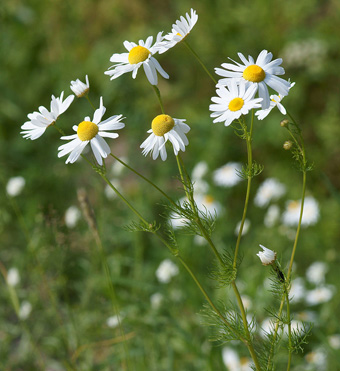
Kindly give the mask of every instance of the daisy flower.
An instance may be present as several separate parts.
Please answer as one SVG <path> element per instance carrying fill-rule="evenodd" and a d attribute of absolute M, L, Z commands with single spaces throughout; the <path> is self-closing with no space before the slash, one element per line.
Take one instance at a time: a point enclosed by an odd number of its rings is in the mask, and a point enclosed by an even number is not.
<path fill-rule="evenodd" d="M 169 75 L 165 72 L 157 60 L 152 56 L 159 51 L 158 50 L 159 44 L 163 39 L 162 32 L 159 32 L 157 36 L 155 44 L 152 47 L 153 37 L 149 36 L 146 41 L 140 40 L 138 45 L 132 42 L 125 41 L 123 44 L 128 51 L 128 53 L 116 53 L 111 56 L 110 61 L 114 63 L 105 74 L 111 76 L 111 80 L 117 78 L 125 73 L 132 72 L 132 77 L 135 79 L 139 68 L 143 65 L 144 70 L 149 82 L 153 85 L 157 85 L 158 81 L 157 70 L 164 78 L 168 79 Z"/>
<path fill-rule="evenodd" d="M 89 91 L 90 85 L 89 87 L 89 82 L 88 75 L 86 75 L 86 83 L 81 82 L 78 78 L 76 81 L 71 81 L 71 85 L 70 88 L 78 98 L 84 97 Z"/>
<path fill-rule="evenodd" d="M 164 36 L 165 41 L 162 41 L 159 46 L 159 53 L 161 54 L 165 52 L 174 46 L 185 38 L 190 32 L 196 23 L 198 19 L 198 17 L 195 10 L 191 9 L 190 15 L 186 12 L 186 18 L 181 15 L 180 20 L 176 20 L 176 23 L 172 25 L 172 31 Z"/>
<path fill-rule="evenodd" d="M 25 122 L 21 127 L 24 131 L 20 132 L 23 136 L 23 138 L 34 140 L 37 139 L 44 134 L 45 130 L 51 125 L 53 125 L 60 115 L 65 112 L 73 101 L 75 95 L 70 95 L 63 101 L 64 92 L 62 92 L 60 96 L 56 98 L 52 94 L 50 106 L 50 112 L 45 107 L 41 106 L 39 108 L 39 112 L 35 112 L 28 114 L 29 121 Z"/>
<path fill-rule="evenodd" d="M 259 207 L 266 207 L 272 200 L 276 200 L 278 199 L 285 194 L 286 190 L 286 189 L 285 185 L 281 183 L 275 178 L 268 178 L 261 184 L 257 191 L 254 201 L 255 205 Z"/>
<path fill-rule="evenodd" d="M 307 226 L 316 224 L 319 218 L 320 212 L 319 208 L 318 203 L 313 197 L 306 197 L 305 199 L 302 219 L 301 226 Z M 282 216 L 282 221 L 284 225 L 289 226 L 297 226 L 299 222 L 301 205 L 301 200 L 295 201 L 289 200 L 286 205 L 286 209 Z"/>
<path fill-rule="evenodd" d="M 262 120 L 269 115 L 269 114 L 274 107 L 277 107 L 281 113 L 281 114 L 286 115 L 286 110 L 282 104 L 281 103 L 281 102 L 284 97 L 285 96 L 278 94 L 280 95 L 271 95 L 270 98 L 270 103 L 269 108 L 260 110 L 255 113 L 256 117 L 257 115 L 258 120 Z M 295 84 L 295 82 L 291 84 L 289 89 L 291 89 Z"/>
<path fill-rule="evenodd" d="M 236 82 L 231 82 L 228 87 L 224 86 L 218 86 L 216 92 L 218 96 L 211 99 L 215 104 L 209 105 L 209 110 L 213 111 L 210 116 L 212 117 L 216 117 L 213 122 L 224 122 L 224 126 L 229 126 L 234 120 L 239 118 L 242 115 L 246 115 L 251 109 L 260 107 L 261 98 L 253 99 L 257 89 L 255 85 L 247 86 L 243 83 L 237 86 Z"/>
<path fill-rule="evenodd" d="M 263 251 L 261 253 L 261 251 L 257 254 L 256 254 L 260 259 L 263 265 L 269 265 L 273 264 L 276 259 L 276 252 L 273 251 L 267 248 L 260 244 L 259 246 L 261 247 Z"/>
<path fill-rule="evenodd" d="M 62 140 L 71 140 L 71 141 L 59 147 L 58 158 L 70 153 L 69 157 L 67 158 L 66 163 L 74 163 L 78 158 L 89 142 L 95 157 L 99 165 L 103 164 L 102 158 L 106 158 L 111 152 L 110 148 L 103 137 L 116 138 L 120 135 L 116 133 L 111 133 L 107 131 L 122 129 L 126 125 L 120 121 L 122 120 L 122 115 L 117 115 L 110 117 L 104 121 L 101 121 L 106 109 L 103 105 L 103 99 L 101 96 L 100 101 L 100 107 L 95 111 L 92 122 L 88 116 L 78 125 L 74 125 L 72 130 L 76 131 L 76 134 L 61 137 Z"/>
<path fill-rule="evenodd" d="M 190 131 L 190 127 L 186 124 L 184 119 L 177 119 L 165 114 L 162 114 L 155 117 L 152 122 L 151 129 L 147 132 L 152 134 L 141 144 L 140 148 L 143 148 L 142 154 L 145 155 L 152 151 L 152 156 L 155 161 L 160 153 L 161 160 L 166 161 L 167 155 L 165 144 L 168 140 L 172 143 L 175 155 L 177 155 L 180 150 L 185 151 L 185 146 L 189 143 L 185 134 Z"/>
<path fill-rule="evenodd" d="M 242 165 L 240 163 L 234 162 L 229 162 L 226 164 L 214 171 L 213 176 L 214 183 L 219 186 L 226 187 L 232 187 L 242 181 L 242 179 L 239 175 L 242 169 Z"/>
<path fill-rule="evenodd" d="M 272 61 L 273 54 L 264 49 L 259 55 L 256 61 L 250 56 L 246 59 L 242 53 L 237 53 L 243 64 L 233 61 L 237 64 L 223 63 L 221 66 L 225 69 L 215 68 L 215 73 L 225 78 L 218 80 L 218 85 L 227 85 L 230 81 L 234 81 L 238 83 L 245 82 L 247 86 L 255 86 L 257 92 L 258 90 L 259 97 L 263 98 L 262 104 L 262 108 L 265 109 L 269 108 L 270 104 L 270 100 L 267 85 L 283 96 L 288 95 L 290 84 L 289 82 L 277 76 L 285 73 L 284 68 L 279 66 L 282 62 L 281 58 Z"/>

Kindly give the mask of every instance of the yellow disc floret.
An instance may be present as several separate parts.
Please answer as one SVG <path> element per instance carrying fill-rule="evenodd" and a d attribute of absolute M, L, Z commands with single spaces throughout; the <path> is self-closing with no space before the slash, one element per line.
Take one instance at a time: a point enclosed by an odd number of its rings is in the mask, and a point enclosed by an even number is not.
<path fill-rule="evenodd" d="M 128 56 L 128 60 L 130 64 L 137 64 L 144 61 L 149 57 L 150 53 L 150 51 L 146 48 L 142 46 L 138 45 L 140 46 L 136 46 L 131 49 Z"/>
<path fill-rule="evenodd" d="M 78 136 L 81 141 L 88 141 L 92 139 L 97 135 L 99 130 L 98 126 L 94 123 L 89 121 L 83 121 L 78 125 L 77 134 Z"/>
<path fill-rule="evenodd" d="M 260 82 L 264 80 L 266 75 L 264 70 L 259 66 L 254 64 L 247 67 L 243 72 L 243 78 L 248 81 L 255 82 Z"/>
<path fill-rule="evenodd" d="M 228 106 L 229 110 L 235 112 L 235 111 L 239 111 L 242 108 L 244 104 L 244 100 L 241 98 L 238 97 L 231 100 Z"/>
<path fill-rule="evenodd" d="M 166 133 L 168 132 L 174 127 L 175 123 L 172 117 L 168 115 L 164 114 L 163 114 L 156 116 L 153 120 L 151 126 L 153 133 L 157 136 L 162 136 Z"/>

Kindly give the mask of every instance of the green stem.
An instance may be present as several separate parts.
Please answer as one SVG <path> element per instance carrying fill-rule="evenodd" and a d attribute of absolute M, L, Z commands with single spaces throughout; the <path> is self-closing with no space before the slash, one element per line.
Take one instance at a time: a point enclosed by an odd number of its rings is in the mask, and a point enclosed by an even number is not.
<path fill-rule="evenodd" d="M 110 155 L 124 166 L 141 178 L 151 185 L 153 187 L 165 197 L 171 204 L 177 208 L 178 207 L 176 203 L 161 189 L 155 184 L 150 180 L 131 167 L 123 161 L 111 153 Z"/>
<path fill-rule="evenodd" d="M 182 168 L 182 164 L 188 181 L 190 182 L 190 179 L 186 171 L 179 153 L 176 157 L 178 167 L 181 179 L 187 198 L 196 217 L 195 221 L 204 237 L 213 251 L 215 255 L 221 264 L 222 265 L 224 264 L 222 258 L 216 248 L 214 244 L 208 234 L 206 230 L 202 224 L 201 220 L 197 211 L 197 208 L 194 202 L 193 193 L 188 190 L 184 176 Z"/>
<path fill-rule="evenodd" d="M 288 348 L 289 346 L 288 354 L 288 358 L 287 371 L 290 371 L 292 355 L 292 334 L 291 327 L 290 310 L 290 306 L 288 293 L 287 288 L 285 283 L 285 295 L 287 307 L 287 311 L 288 329 L 288 339 L 289 343 Z"/>
<path fill-rule="evenodd" d="M 156 85 L 152 85 L 153 88 L 158 98 L 162 113 L 163 114 L 165 114 L 164 106 L 163 105 L 161 95 L 159 90 L 157 86 Z"/>
<path fill-rule="evenodd" d="M 241 124 L 244 130 L 246 137 L 247 148 L 248 158 L 248 178 L 246 195 L 243 213 L 237 240 L 236 244 L 234 257 L 233 268 L 235 269 L 237 265 L 238 252 L 242 235 L 244 225 L 246 217 L 250 194 L 251 185 L 252 177 L 252 136 L 253 132 L 254 112 L 253 108 L 252 113 L 251 124 L 249 133 L 247 132 L 247 128 L 245 124 Z"/>
<path fill-rule="evenodd" d="M 183 40 L 183 43 L 194 56 L 200 64 L 204 70 L 212 80 L 216 85 L 217 83 L 217 81 L 209 71 L 203 62 L 198 55 L 188 43 L 187 41 Z"/>
<path fill-rule="evenodd" d="M 85 96 L 85 97 L 93 109 L 96 110 L 95 106 L 93 104 L 88 95 Z"/>

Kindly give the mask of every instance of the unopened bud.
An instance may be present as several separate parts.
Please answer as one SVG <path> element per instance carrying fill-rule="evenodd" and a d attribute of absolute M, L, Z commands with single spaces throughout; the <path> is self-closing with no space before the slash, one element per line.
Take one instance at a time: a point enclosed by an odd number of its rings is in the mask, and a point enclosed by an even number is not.
<path fill-rule="evenodd" d="M 293 144 L 290 140 L 286 141 L 285 141 L 283 145 L 283 148 L 286 150 L 290 150 L 292 148 Z"/>
<path fill-rule="evenodd" d="M 287 127 L 289 123 L 289 120 L 285 119 L 283 119 L 282 121 L 281 119 L 280 126 L 283 127 Z"/>
<path fill-rule="evenodd" d="M 259 246 L 263 249 L 262 253 L 261 251 L 257 254 L 256 254 L 260 259 L 263 265 L 270 265 L 274 263 L 276 259 L 276 252 L 273 251 L 267 248 L 262 245 Z"/>

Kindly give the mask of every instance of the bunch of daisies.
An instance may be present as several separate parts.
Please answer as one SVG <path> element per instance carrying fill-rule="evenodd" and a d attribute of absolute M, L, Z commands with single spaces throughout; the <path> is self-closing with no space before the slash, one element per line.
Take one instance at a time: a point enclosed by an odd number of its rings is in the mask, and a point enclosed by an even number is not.
<path fill-rule="evenodd" d="M 285 74 L 285 70 L 280 66 L 283 60 L 280 58 L 272 60 L 273 54 L 264 49 L 255 60 L 249 55 L 247 60 L 242 53 L 237 53 L 242 63 L 232 61 L 236 64 L 227 63 L 223 63 L 220 68 L 215 68 L 216 74 L 222 77 L 218 82 L 216 86 L 216 92 L 218 96 L 211 99 L 214 104 L 210 104 L 211 117 L 215 118 L 213 122 L 224 122 L 224 126 L 229 126 L 233 121 L 239 119 L 241 115 L 245 115 L 252 109 L 262 108 L 255 113 L 259 120 L 264 119 L 274 107 L 277 107 L 283 115 L 287 113 L 281 102 L 284 96 L 288 95 L 289 90 L 294 84 L 277 76 Z M 268 87 L 276 91 L 278 93 L 270 96 L 269 95 Z M 256 94 L 259 97 L 255 98 Z"/>

